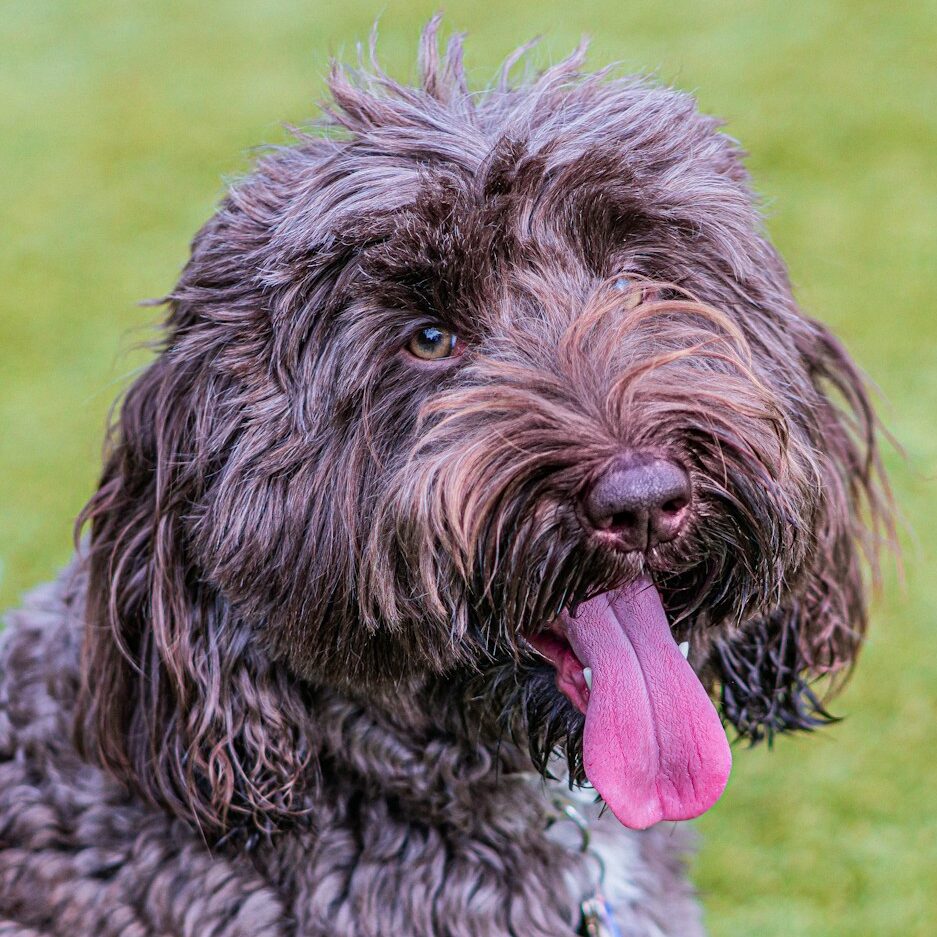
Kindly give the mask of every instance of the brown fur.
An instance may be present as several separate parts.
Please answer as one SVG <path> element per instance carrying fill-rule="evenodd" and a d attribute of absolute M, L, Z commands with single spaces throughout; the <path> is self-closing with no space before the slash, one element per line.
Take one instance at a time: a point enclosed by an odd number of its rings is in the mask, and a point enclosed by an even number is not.
<path fill-rule="evenodd" d="M 66 725 L 74 705 L 78 750 L 112 805 L 192 841 L 177 856 L 180 876 L 208 857 L 196 843 L 207 842 L 290 913 L 262 933 L 571 934 L 578 905 L 562 867 L 575 861 L 543 841 L 543 808 L 515 795 L 529 757 L 544 772 L 555 750 L 565 751 L 572 781 L 582 781 L 581 721 L 522 637 L 558 611 L 646 572 L 656 580 L 680 641 L 692 637 L 692 663 L 721 699 L 724 715 L 753 740 L 829 718 L 810 682 L 849 669 L 866 626 L 862 564 L 886 515 L 871 406 L 856 368 L 828 329 L 798 311 L 783 265 L 764 235 L 737 145 L 686 96 L 640 79 L 581 74 L 582 51 L 526 84 L 501 83 L 479 97 L 465 90 L 458 39 L 438 58 L 435 22 L 423 35 L 421 87 L 403 88 L 378 70 L 332 73 L 330 123 L 263 157 L 201 230 L 169 306 L 160 355 L 126 394 L 99 488 L 80 518 L 91 530 L 79 561 L 85 626 L 80 660 L 61 663 L 77 687 L 60 702 Z M 589 538 L 575 507 L 589 481 L 625 447 L 653 451 L 686 467 L 694 486 L 690 520 L 678 538 L 645 554 L 612 552 Z M 401 350 L 415 330 L 439 322 L 459 332 L 466 353 L 433 365 L 411 361 Z M 646 889 L 631 934 L 647 919 L 686 934 L 678 880 L 648 858 L 673 901 L 669 923 Z M 0 808 L 0 850 L 38 850 Z M 127 829 L 117 847 L 131 879 L 153 871 L 125 851 L 141 833 Z M 35 762 L 41 798 L 55 797 L 54 755 Z M 0 877 L 0 916 L 51 928 L 5 896 Z M 369 871 L 367 830 L 382 839 L 388 871 Z M 23 723 L 0 749 L 0 768 L 21 758 Z M 59 740 L 72 779 L 90 770 Z M 348 901 L 358 882 L 370 881 L 365 904 Z M 487 887 L 486 918 L 467 910 Z M 6 666 L 24 653 L 13 630 Z M 62 851 L 79 842 L 75 832 L 60 832 Z M 141 923 L 139 934 L 178 931 Z M 92 887 L 76 870 L 74 894 Z M 43 894 L 41 870 L 28 887 Z"/>

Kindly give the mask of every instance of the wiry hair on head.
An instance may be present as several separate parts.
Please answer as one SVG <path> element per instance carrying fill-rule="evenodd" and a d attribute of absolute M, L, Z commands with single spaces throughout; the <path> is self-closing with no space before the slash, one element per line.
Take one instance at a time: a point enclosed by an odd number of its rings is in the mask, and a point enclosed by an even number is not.
<path fill-rule="evenodd" d="M 405 88 L 378 68 L 332 69 L 325 123 L 268 152 L 230 192 L 194 240 L 190 259 L 170 296 L 161 353 L 128 392 L 115 425 L 100 486 L 80 518 L 89 528 L 90 583 L 79 720 L 83 746 L 139 791 L 215 834 L 243 823 L 269 830 L 304 808 L 320 750 L 313 703 L 323 691 L 400 700 L 428 692 L 458 709 L 469 695 L 529 738 L 539 766 L 564 740 L 576 774 L 581 723 L 525 646 L 524 636 L 558 611 L 642 573 L 653 576 L 679 636 L 695 634 L 701 674 L 721 691 L 724 714 L 749 736 L 811 725 L 824 711 L 807 686 L 815 675 L 844 669 L 855 656 L 866 621 L 861 551 L 885 510 L 872 407 L 858 371 L 826 328 L 798 311 L 783 264 L 763 232 L 738 145 L 686 95 L 641 78 L 583 73 L 584 50 L 522 82 L 511 81 L 512 55 L 492 88 L 473 94 L 466 85 L 459 36 L 439 55 L 435 19 L 422 35 L 419 85 Z M 578 507 L 584 488 L 625 448 L 678 462 L 692 481 L 693 501 L 681 536 L 641 555 L 604 550 L 587 536 Z M 432 326 L 458 336 L 461 354 L 441 362 L 417 362 L 405 349 L 415 333 Z"/>

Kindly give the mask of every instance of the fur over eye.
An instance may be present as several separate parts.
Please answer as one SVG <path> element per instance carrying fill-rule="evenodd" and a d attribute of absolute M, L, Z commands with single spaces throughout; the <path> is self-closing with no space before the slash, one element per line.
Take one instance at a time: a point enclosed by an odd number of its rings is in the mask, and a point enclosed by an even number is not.
<path fill-rule="evenodd" d="M 409 341 L 406 348 L 409 353 L 420 360 L 434 361 L 456 356 L 459 352 L 458 336 L 455 332 L 439 326 L 429 326 L 418 331 Z"/>

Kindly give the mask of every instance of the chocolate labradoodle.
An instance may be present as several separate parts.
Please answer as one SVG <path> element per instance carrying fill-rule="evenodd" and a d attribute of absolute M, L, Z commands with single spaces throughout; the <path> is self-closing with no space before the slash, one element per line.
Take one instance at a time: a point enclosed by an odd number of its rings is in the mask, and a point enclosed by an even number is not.
<path fill-rule="evenodd" d="M 168 306 L 161 352 L 125 395 L 100 483 L 80 519 L 88 531 L 71 566 L 10 616 L 0 659 L 0 935 L 88 937 L 484 937 L 588 934 L 689 937 L 702 931 L 683 865 L 688 839 L 678 822 L 701 814 L 721 796 L 731 765 L 723 719 L 752 740 L 828 720 L 811 680 L 849 669 L 865 627 L 864 558 L 884 509 L 873 417 L 860 377 L 835 337 L 796 308 L 783 264 L 765 237 L 737 145 L 685 95 L 638 78 L 582 73 L 582 52 L 520 84 L 507 75 L 481 95 L 466 89 L 458 39 L 439 55 L 434 22 L 423 36 L 420 86 L 401 87 L 378 69 L 333 71 L 326 122 L 262 157 L 199 233 Z"/>

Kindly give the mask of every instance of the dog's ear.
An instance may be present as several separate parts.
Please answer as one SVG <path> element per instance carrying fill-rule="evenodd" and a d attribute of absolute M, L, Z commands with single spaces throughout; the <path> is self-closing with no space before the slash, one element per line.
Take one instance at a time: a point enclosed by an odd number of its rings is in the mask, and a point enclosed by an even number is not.
<path fill-rule="evenodd" d="M 315 767 L 304 722 L 308 717 L 291 681 L 256 649 L 247 627 L 204 579 L 191 554 L 186 523 L 214 466 L 206 462 L 204 422 L 211 419 L 217 376 L 170 346 L 131 387 L 121 408 L 100 486 L 78 521 L 91 529 L 83 546 L 90 570 L 76 727 L 80 749 L 141 794 L 199 827 L 208 839 L 236 829 L 272 831 L 295 813 Z M 187 311 L 175 305 L 169 330 L 185 331 Z"/>
<path fill-rule="evenodd" d="M 742 735 L 755 742 L 779 732 L 811 729 L 832 719 L 823 702 L 851 671 L 866 629 L 868 573 L 875 575 L 878 546 L 884 536 L 891 536 L 890 496 L 880 463 L 877 441 L 877 423 L 863 378 L 838 340 L 823 324 L 797 316 L 795 340 L 809 382 L 805 384 L 813 398 L 797 410 L 811 414 L 810 422 L 797 428 L 810 453 L 816 481 L 811 536 L 804 561 L 782 604 L 768 614 L 746 623 L 714 642 L 714 658 L 724 714 Z M 821 695 L 815 682 L 824 677 L 829 678 Z"/>

